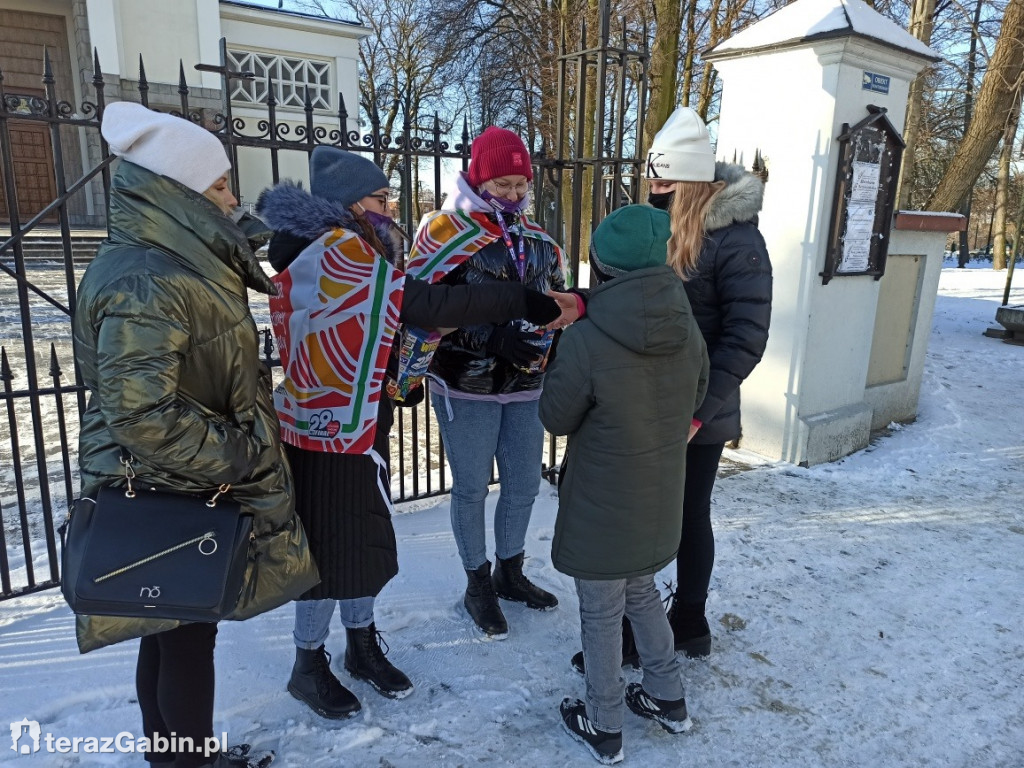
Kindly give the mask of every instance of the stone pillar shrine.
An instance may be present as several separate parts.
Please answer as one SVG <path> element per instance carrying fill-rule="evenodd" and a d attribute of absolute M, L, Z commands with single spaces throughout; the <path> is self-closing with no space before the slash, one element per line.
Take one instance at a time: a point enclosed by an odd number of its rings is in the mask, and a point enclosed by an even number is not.
<path fill-rule="evenodd" d="M 909 87 L 918 72 L 939 58 L 930 48 L 859 0 L 798 0 L 713 48 L 705 57 L 718 69 L 724 84 L 717 140 L 718 159 L 750 163 L 759 151 L 769 173 L 759 225 L 773 263 L 774 291 L 770 338 L 764 359 L 741 389 L 743 424 L 742 447 L 772 458 L 808 465 L 834 460 L 867 446 L 871 430 L 914 418 L 947 231 L 962 227 L 960 215 L 894 212 L 895 195 Z"/>

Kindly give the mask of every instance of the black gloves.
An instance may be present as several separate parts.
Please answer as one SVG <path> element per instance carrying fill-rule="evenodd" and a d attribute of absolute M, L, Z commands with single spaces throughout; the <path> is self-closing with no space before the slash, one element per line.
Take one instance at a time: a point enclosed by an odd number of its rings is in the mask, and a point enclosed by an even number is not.
<path fill-rule="evenodd" d="M 553 298 L 533 289 L 526 288 L 524 297 L 526 312 L 523 318 L 533 325 L 544 326 L 558 318 L 561 313 L 561 309 Z"/>
<path fill-rule="evenodd" d="M 521 330 L 512 326 L 500 326 L 493 329 L 485 345 L 488 354 L 503 358 L 519 368 L 527 368 L 543 354 L 538 347 L 528 341 L 541 339 L 536 333 Z M 532 293 L 543 296 L 534 290 Z"/>

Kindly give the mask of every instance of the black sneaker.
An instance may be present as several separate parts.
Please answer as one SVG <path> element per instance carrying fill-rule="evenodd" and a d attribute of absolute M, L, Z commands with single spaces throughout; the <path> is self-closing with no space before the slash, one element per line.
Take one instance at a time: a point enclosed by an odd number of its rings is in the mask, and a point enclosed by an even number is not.
<path fill-rule="evenodd" d="M 676 734 L 684 732 L 691 728 L 692 722 L 688 716 L 684 697 L 673 701 L 657 699 L 645 692 L 640 683 L 631 683 L 626 686 L 625 702 L 629 709 L 638 716 L 653 720 L 660 724 L 666 731 Z"/>
<path fill-rule="evenodd" d="M 608 732 L 597 729 L 587 716 L 584 702 L 567 697 L 561 703 L 559 709 L 564 729 L 575 740 L 584 745 L 599 762 L 608 765 L 619 763 L 624 759 L 621 732 Z"/>

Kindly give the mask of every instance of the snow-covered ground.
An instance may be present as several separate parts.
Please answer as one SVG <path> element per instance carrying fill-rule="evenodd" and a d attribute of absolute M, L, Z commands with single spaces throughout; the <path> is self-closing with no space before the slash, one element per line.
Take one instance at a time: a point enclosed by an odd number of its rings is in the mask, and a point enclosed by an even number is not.
<path fill-rule="evenodd" d="M 739 451 L 726 454 L 751 469 L 721 479 L 715 493 L 718 557 L 708 606 L 715 644 L 710 660 L 683 660 L 694 729 L 676 737 L 627 713 L 624 740 L 627 766 L 929 766 L 1012 767 L 1024 765 L 1024 521 L 1021 475 L 1024 464 L 1024 349 L 981 336 L 1000 303 L 1005 275 L 988 269 L 944 270 L 916 423 L 893 428 L 864 451 L 836 463 L 808 469 L 757 461 Z M 561 598 L 560 608 L 544 614 L 506 603 L 511 632 L 506 642 L 481 641 L 459 606 L 464 583 L 443 500 L 401 510 L 395 519 L 402 571 L 379 598 L 378 620 L 395 662 L 416 682 L 416 693 L 402 701 L 387 701 L 340 670 L 345 636 L 337 622 L 328 644 L 340 676 L 363 700 L 364 712 L 352 721 L 329 722 L 315 716 L 283 691 L 292 660 L 291 611 L 287 607 L 242 624 L 222 623 L 217 648 L 216 730 L 278 752 L 277 766 L 569 766 L 597 764 L 559 729 L 556 706 L 564 695 L 582 696 L 583 682 L 567 664 L 578 645 L 578 612 L 571 580 L 550 568 L 549 549 L 556 507 L 555 489 L 545 484 L 536 505 L 527 548 L 527 572 Z M 0 728 L 23 718 L 39 721 L 44 734 L 99 737 L 141 731 L 132 687 L 136 642 L 80 656 L 75 649 L 72 616 L 55 591 L 0 603 Z M 3 737 L 0 764 L 15 766 L 142 766 L 139 756 L 43 754 L 17 757 Z M 1010 303 L 1024 303 L 1024 292 L 1018 287 Z"/>

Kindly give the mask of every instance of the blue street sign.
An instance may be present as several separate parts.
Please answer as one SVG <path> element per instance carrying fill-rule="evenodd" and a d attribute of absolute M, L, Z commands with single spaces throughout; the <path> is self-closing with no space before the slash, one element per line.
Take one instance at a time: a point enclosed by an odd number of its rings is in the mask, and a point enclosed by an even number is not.
<path fill-rule="evenodd" d="M 866 71 L 863 71 L 862 85 L 862 89 L 877 92 L 883 94 L 889 94 L 890 77 Z"/>

